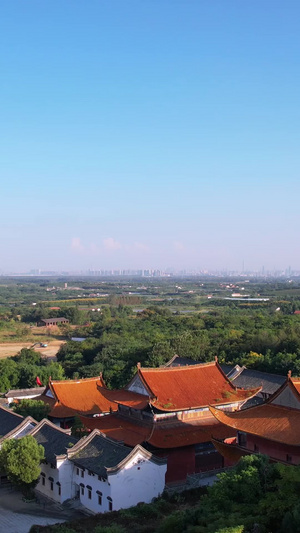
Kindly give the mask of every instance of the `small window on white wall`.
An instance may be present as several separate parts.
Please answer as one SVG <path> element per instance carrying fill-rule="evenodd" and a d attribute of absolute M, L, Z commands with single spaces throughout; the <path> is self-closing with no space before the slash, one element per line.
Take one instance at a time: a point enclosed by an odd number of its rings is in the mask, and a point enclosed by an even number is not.
<path fill-rule="evenodd" d="M 107 498 L 108 502 L 108 507 L 109 511 L 112 511 L 113 509 L 113 505 L 112 498 L 109 497 Z"/>
<path fill-rule="evenodd" d="M 97 490 L 98 500 L 98 505 L 102 506 L 102 492 L 98 491 Z"/>
<path fill-rule="evenodd" d="M 54 485 L 54 481 L 53 477 L 49 477 L 50 486 L 50 490 L 53 491 Z"/>

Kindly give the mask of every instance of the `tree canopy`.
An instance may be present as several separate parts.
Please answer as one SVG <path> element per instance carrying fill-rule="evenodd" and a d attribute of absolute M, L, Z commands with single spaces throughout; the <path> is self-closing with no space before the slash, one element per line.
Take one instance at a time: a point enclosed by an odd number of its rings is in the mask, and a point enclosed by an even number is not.
<path fill-rule="evenodd" d="M 36 483 L 40 474 L 40 463 L 44 458 L 44 450 L 43 446 L 39 445 L 33 437 L 29 435 L 18 439 L 12 439 L 4 441 L 0 451 L 0 469 L 5 472 L 10 481 L 24 492 L 28 492 Z"/>
<path fill-rule="evenodd" d="M 41 400 L 27 399 L 23 399 L 18 403 L 14 405 L 13 409 L 16 413 L 21 415 L 24 417 L 30 416 L 37 421 L 41 421 L 42 419 L 47 417 L 50 411 L 50 406 L 42 401 Z"/>

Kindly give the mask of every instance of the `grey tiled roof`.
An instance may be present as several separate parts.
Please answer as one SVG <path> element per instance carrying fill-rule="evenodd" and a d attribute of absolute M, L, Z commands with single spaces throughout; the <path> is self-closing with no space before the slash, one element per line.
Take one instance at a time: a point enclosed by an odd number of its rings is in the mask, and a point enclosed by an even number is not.
<path fill-rule="evenodd" d="M 4 408 L 0 407 L 0 437 L 4 436 L 11 431 L 21 424 L 24 418 L 22 416 L 18 415 L 15 413 Z"/>
<path fill-rule="evenodd" d="M 196 365 L 201 363 L 201 361 L 196 361 L 190 358 L 182 357 L 175 355 L 164 365 L 162 366 L 168 367 L 183 366 Z"/>
<path fill-rule="evenodd" d="M 12 390 L 14 389 L 9 390 L 5 395 L 5 398 L 15 398 L 25 396 L 30 396 L 34 394 L 39 395 L 43 393 L 45 391 L 46 387 L 38 387 L 36 388 L 18 389 Z"/>
<path fill-rule="evenodd" d="M 49 425 L 45 424 L 38 431 L 33 433 L 33 437 L 35 438 L 37 442 L 43 446 L 45 450 L 45 457 L 46 461 L 50 463 L 55 464 L 56 455 L 62 455 L 66 453 L 67 448 L 71 447 L 79 440 L 66 434 L 59 430 Z"/>
<path fill-rule="evenodd" d="M 228 375 L 234 367 L 234 365 L 222 364 L 220 364 L 220 366 L 223 371 L 226 375 Z"/>
<path fill-rule="evenodd" d="M 116 442 L 104 436 L 96 435 L 83 449 L 70 458 L 75 464 L 105 478 L 107 477 L 106 468 L 115 467 L 131 453 L 132 449 L 121 443 Z"/>
<path fill-rule="evenodd" d="M 232 383 L 239 388 L 246 388 L 244 389 L 254 388 L 262 386 L 262 392 L 269 395 L 275 393 L 280 386 L 286 381 L 286 377 L 281 375 L 272 374 L 255 370 L 244 368 L 238 376 L 234 379 L 232 379 Z"/>

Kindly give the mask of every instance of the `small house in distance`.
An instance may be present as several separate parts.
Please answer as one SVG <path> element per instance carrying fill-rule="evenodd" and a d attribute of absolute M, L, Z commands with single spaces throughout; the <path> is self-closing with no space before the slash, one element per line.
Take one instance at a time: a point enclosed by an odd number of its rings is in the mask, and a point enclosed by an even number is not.
<path fill-rule="evenodd" d="M 36 388 L 20 389 L 10 389 L 4 396 L 7 400 L 8 404 L 14 403 L 15 401 L 19 401 L 25 399 L 31 399 L 36 398 L 42 394 L 45 390 L 46 387 L 34 387 Z"/>
<path fill-rule="evenodd" d="M 56 326 L 60 324 L 65 324 L 69 323 L 69 320 L 64 317 L 60 317 L 56 318 L 40 319 L 41 320 L 37 322 L 37 326 L 40 327 L 49 327 Z"/>

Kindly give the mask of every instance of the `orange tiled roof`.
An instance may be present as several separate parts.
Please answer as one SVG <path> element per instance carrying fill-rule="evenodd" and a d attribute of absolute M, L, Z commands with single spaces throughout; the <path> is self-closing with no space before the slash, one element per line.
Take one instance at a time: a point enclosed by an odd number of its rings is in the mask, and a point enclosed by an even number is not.
<path fill-rule="evenodd" d="M 292 409 L 267 403 L 232 413 L 226 412 L 210 407 L 212 413 L 218 421 L 232 428 L 270 440 L 283 443 L 289 445 L 300 446 L 300 411 L 297 409 Z"/>
<path fill-rule="evenodd" d="M 92 430 L 97 429 L 104 433 L 109 437 L 119 441 L 124 441 L 125 444 L 133 447 L 147 440 L 151 433 L 152 427 L 134 423 L 126 419 L 121 418 L 116 413 L 102 417 L 95 417 L 91 418 L 80 416 L 82 422 L 86 428 Z"/>
<path fill-rule="evenodd" d="M 42 400 L 51 407 L 50 416 L 58 418 L 64 418 L 71 417 L 77 414 L 89 415 L 107 413 L 118 410 L 118 403 L 124 403 L 132 407 L 142 408 L 147 406 L 148 402 L 148 398 L 139 394 L 126 390 L 108 390 L 105 386 L 104 382 L 101 376 L 99 377 L 88 378 L 73 380 L 54 380 L 50 381 L 45 393 L 37 398 Z M 53 395 L 53 399 L 46 394 L 49 389 Z"/>
<path fill-rule="evenodd" d="M 36 399 L 41 399 L 51 407 L 50 416 L 58 418 L 62 418 L 71 417 L 78 413 L 95 414 L 110 412 L 110 410 L 117 410 L 117 404 L 111 400 L 106 398 L 102 391 L 106 391 L 105 385 L 101 376 L 96 377 L 73 380 L 55 380 L 49 381 L 49 384 L 44 393 Z M 46 395 L 49 390 L 52 394 L 53 398 Z"/>
<path fill-rule="evenodd" d="M 138 375 L 152 398 L 151 401 L 152 405 L 163 411 L 172 411 L 204 407 L 210 405 L 221 405 L 244 401 L 255 395 L 261 388 L 248 390 L 238 389 L 232 385 L 230 381 L 223 372 L 217 362 L 211 362 L 209 363 L 199 364 L 190 366 L 161 368 L 138 368 Z"/>
<path fill-rule="evenodd" d="M 290 378 L 290 380 L 296 390 L 299 395 L 300 395 L 300 378 L 296 377 L 294 378 Z"/>
<path fill-rule="evenodd" d="M 222 442 L 218 440 L 212 439 L 212 442 L 217 451 L 226 459 L 231 463 L 237 463 L 240 459 L 242 457 L 246 455 L 248 455 L 255 452 L 248 451 L 244 449 L 233 443 L 229 444 L 231 443 Z"/>
<path fill-rule="evenodd" d="M 174 448 L 197 444 L 203 443 L 211 441 L 212 437 L 222 439 L 233 436 L 234 432 L 229 428 L 219 423 L 215 424 L 213 423 L 209 425 L 194 425 L 190 424 L 184 424 L 174 427 L 162 427 L 156 426 L 151 436 L 147 441 L 148 443 L 157 448 Z"/>
<path fill-rule="evenodd" d="M 126 445 L 134 446 L 146 442 L 157 448 L 167 449 L 181 447 L 210 441 L 212 436 L 222 439 L 234 435 L 234 431 L 217 422 L 213 422 L 208 425 L 193 423 L 180 423 L 176 425 L 166 425 L 155 424 L 151 426 L 133 422 L 123 418 L 115 414 L 102 417 L 90 418 L 84 417 L 80 417 L 84 425 L 90 430 L 97 429 L 104 433 L 111 438 L 124 441 Z"/>
<path fill-rule="evenodd" d="M 114 390 L 102 389 L 102 393 L 109 401 L 113 401 L 117 404 L 127 405 L 126 406 L 138 409 L 143 409 L 147 407 L 149 403 L 149 397 L 128 390 L 122 389 L 118 390 Z"/>

